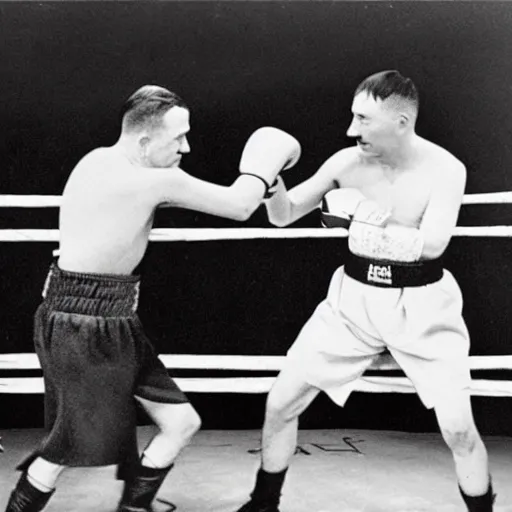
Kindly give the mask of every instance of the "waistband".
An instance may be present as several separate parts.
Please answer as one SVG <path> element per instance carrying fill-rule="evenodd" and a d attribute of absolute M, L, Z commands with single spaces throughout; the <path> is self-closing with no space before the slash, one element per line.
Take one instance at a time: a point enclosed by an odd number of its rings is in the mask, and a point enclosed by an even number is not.
<path fill-rule="evenodd" d="M 42 294 L 45 301 L 53 310 L 92 316 L 112 317 L 121 316 L 133 316 L 137 309 L 140 290 L 140 276 L 106 274 L 78 273 L 60 269 L 57 264 L 53 263 L 47 276 Z"/>
<path fill-rule="evenodd" d="M 394 288 L 419 287 L 439 281 L 443 275 L 443 266 L 441 260 L 439 259 L 409 263 L 410 262 L 398 262 L 383 260 L 376 260 L 363 257 L 349 253 L 344 269 L 346 274 L 356 280 L 372 286 Z"/>

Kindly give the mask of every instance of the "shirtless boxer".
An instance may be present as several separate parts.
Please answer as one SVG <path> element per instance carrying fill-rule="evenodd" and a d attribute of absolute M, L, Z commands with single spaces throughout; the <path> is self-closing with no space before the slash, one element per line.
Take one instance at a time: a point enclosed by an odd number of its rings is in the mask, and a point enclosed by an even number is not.
<path fill-rule="evenodd" d="M 356 381 L 386 347 L 412 382 L 425 406 L 434 409 L 444 439 L 452 452 L 460 491 L 469 511 L 488 512 L 492 510 L 493 498 L 486 450 L 474 423 L 470 401 L 469 338 L 462 316 L 462 296 L 451 273 L 443 269 L 440 259 L 449 242 L 456 223 L 465 187 L 466 172 L 463 164 L 447 151 L 414 133 L 418 110 L 418 95 L 415 85 L 396 71 L 384 71 L 368 77 L 356 89 L 352 105 L 353 119 L 346 135 L 356 139 L 358 145 L 341 150 L 328 159 L 312 177 L 288 191 L 280 178 L 275 194 L 266 203 L 270 221 L 276 226 L 286 226 L 323 204 L 323 223 L 328 227 L 340 226 L 349 228 L 349 259 L 333 275 L 326 298 L 317 308 L 288 352 L 284 365 L 268 396 L 262 438 L 262 458 L 251 499 L 238 512 L 277 512 L 286 472 L 296 446 L 299 415 L 305 410 L 320 391 L 325 391 L 339 406 L 344 404 Z"/>
<path fill-rule="evenodd" d="M 151 510 L 151 503 L 177 455 L 200 426 L 200 418 L 183 393 L 169 376 L 145 335 L 136 313 L 139 294 L 139 277 L 131 275 L 145 253 L 156 207 L 169 206 L 185 208 L 242 221 L 253 213 L 280 171 L 293 165 L 300 156 L 300 146 L 294 138 L 275 128 L 267 127 L 257 130 L 246 143 L 240 162 L 240 175 L 230 187 L 220 186 L 194 178 L 179 168 L 182 155 L 188 153 L 189 110 L 178 96 L 160 86 L 144 86 L 133 94 L 124 105 L 120 138 L 114 146 L 96 149 L 85 156 L 72 172 L 64 190 L 60 212 L 60 258 L 51 266 L 43 291 L 44 300 L 35 314 L 35 344 L 44 374 L 46 423 L 49 433 L 35 453 L 19 466 L 23 473 L 7 504 L 7 512 L 36 512 L 44 508 L 54 491 L 58 476 L 66 466 L 96 466 L 119 464 L 118 476 L 126 481 L 118 512 L 142 512 Z M 135 397 L 160 429 L 139 458 L 136 444 Z"/>

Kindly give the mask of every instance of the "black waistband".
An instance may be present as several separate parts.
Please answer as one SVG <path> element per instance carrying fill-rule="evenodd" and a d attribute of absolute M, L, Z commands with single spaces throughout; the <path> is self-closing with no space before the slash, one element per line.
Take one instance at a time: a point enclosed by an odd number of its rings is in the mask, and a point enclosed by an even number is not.
<path fill-rule="evenodd" d="M 72 272 L 58 268 L 57 264 L 52 264 L 49 271 L 44 287 L 43 296 L 53 310 L 86 315 L 107 317 L 118 316 L 130 316 L 136 312 L 138 304 L 140 281 L 139 276 L 83 273 Z"/>
<path fill-rule="evenodd" d="M 399 288 L 423 286 L 429 284 L 439 281 L 443 275 L 443 266 L 440 259 L 410 263 L 370 259 L 349 253 L 347 260 L 344 267 L 347 275 L 360 282 L 379 287 Z"/>

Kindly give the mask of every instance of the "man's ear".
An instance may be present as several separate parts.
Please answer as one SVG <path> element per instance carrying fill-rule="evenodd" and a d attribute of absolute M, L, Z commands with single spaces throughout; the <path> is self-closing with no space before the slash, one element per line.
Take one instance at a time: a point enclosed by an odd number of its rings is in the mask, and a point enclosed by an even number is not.
<path fill-rule="evenodd" d="M 150 140 L 150 138 L 146 135 L 141 135 L 138 139 L 138 145 L 141 157 L 144 158 L 147 156 L 147 150 Z"/>
<path fill-rule="evenodd" d="M 399 126 L 401 129 L 405 129 L 409 127 L 411 122 L 411 118 L 410 117 L 407 113 L 403 112 L 402 111 L 399 115 L 398 120 Z"/>

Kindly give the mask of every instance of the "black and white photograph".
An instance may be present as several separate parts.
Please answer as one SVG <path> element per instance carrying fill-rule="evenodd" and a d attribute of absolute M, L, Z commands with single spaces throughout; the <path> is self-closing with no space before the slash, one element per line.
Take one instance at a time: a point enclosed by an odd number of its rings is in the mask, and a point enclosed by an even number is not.
<path fill-rule="evenodd" d="M 0 0 L 0 512 L 512 512 L 512 1 L 444 0 Z"/>

